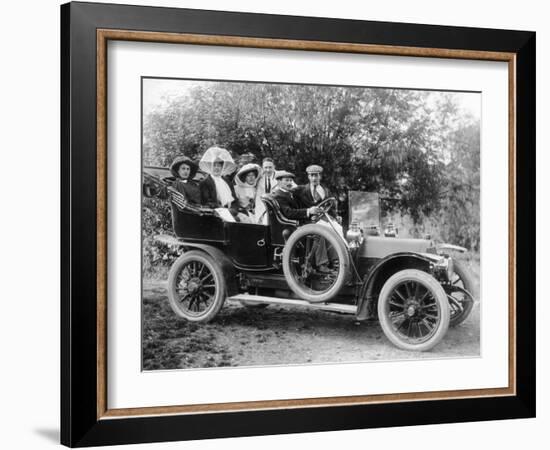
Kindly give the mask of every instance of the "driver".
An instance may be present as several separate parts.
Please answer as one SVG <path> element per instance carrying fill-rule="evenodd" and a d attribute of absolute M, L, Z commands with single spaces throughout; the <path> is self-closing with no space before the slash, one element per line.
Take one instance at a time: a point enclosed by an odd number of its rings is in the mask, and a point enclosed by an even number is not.
<path fill-rule="evenodd" d="M 330 192 L 327 187 L 321 184 L 321 176 L 323 169 L 320 165 L 312 164 L 305 169 L 308 177 L 309 183 L 298 187 L 296 191 L 296 195 L 301 206 L 307 208 L 315 207 L 326 199 L 331 197 Z M 321 238 L 315 254 L 317 270 L 322 273 L 326 273 L 331 271 L 329 267 L 336 270 L 338 263 L 338 258 L 335 249 L 326 245 L 326 240 Z M 327 213 L 336 219 L 334 210 L 337 208 L 333 208 Z M 341 234 L 341 230 L 336 230 Z M 337 224 L 332 224 L 333 227 Z"/>
<path fill-rule="evenodd" d="M 331 197 L 330 192 L 327 187 L 321 184 L 321 180 L 323 169 L 320 165 L 313 165 L 307 166 L 306 171 L 309 183 L 298 187 L 296 194 L 300 203 L 307 208 L 318 205 L 320 203 L 324 200 Z M 329 215 L 335 217 L 334 208 L 329 211 Z"/>

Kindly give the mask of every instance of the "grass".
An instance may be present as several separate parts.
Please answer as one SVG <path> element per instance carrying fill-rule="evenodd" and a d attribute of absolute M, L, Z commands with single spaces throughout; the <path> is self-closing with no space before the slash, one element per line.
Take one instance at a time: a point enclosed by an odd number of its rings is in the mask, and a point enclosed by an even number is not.
<path fill-rule="evenodd" d="M 158 288 L 147 292 L 143 299 L 143 370 L 175 369 L 205 367 L 223 367 L 232 365 L 232 359 L 228 350 L 222 343 L 218 342 L 215 332 L 217 325 L 203 324 L 199 325 L 179 318 L 174 314 L 166 300 L 166 293 Z"/>

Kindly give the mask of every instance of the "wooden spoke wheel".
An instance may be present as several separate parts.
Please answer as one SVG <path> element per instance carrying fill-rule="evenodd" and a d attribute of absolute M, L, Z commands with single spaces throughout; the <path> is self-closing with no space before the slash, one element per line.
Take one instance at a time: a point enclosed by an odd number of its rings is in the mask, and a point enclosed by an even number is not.
<path fill-rule="evenodd" d="M 425 272 L 414 269 L 408 269 L 396 273 L 387 280 L 380 293 L 378 304 L 378 315 L 381 326 L 385 334 L 392 343 L 402 349 L 411 351 L 424 351 L 429 350 L 439 343 L 448 330 L 450 318 L 450 310 L 445 291 L 435 278 Z"/>
<path fill-rule="evenodd" d="M 168 292 L 171 307 L 177 315 L 190 321 L 199 322 L 207 322 L 213 319 L 222 307 L 226 296 L 226 285 L 221 268 L 213 258 L 204 252 L 194 250 L 185 253 L 176 260 L 170 270 L 168 282 Z"/>

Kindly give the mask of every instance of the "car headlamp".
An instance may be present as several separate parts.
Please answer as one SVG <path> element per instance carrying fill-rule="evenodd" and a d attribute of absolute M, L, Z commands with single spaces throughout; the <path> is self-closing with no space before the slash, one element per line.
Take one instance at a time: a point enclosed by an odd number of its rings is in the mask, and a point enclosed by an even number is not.
<path fill-rule="evenodd" d="M 441 260 L 434 264 L 434 269 L 438 276 L 446 279 L 447 281 L 451 281 L 454 270 L 454 264 L 451 258 L 442 257 Z"/>
<path fill-rule="evenodd" d="M 352 223 L 350 227 L 346 234 L 346 239 L 350 248 L 354 248 L 360 246 L 363 240 L 363 235 L 356 221 Z"/>

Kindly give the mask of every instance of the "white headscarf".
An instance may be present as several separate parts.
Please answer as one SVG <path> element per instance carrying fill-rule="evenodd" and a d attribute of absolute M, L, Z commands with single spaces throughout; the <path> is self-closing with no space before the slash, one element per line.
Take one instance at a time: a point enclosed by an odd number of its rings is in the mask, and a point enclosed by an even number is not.
<path fill-rule="evenodd" d="M 211 176 L 215 183 L 216 189 L 217 198 L 222 207 L 229 207 L 234 200 L 230 187 L 227 183 L 221 176 L 217 176 L 211 175 Z"/>

